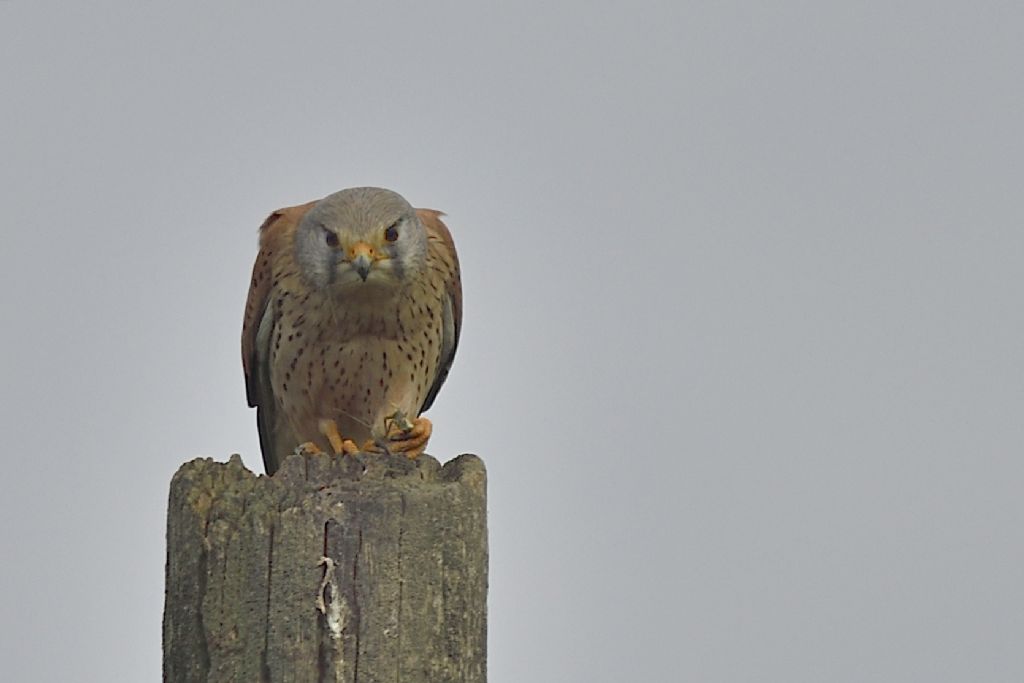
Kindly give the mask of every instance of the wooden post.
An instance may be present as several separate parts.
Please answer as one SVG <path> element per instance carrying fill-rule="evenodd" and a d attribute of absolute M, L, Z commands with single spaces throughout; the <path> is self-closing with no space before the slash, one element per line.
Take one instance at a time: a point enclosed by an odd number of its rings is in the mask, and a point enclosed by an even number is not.
<path fill-rule="evenodd" d="M 428 455 L 412 461 L 400 456 L 361 456 L 290 455 L 274 477 L 255 476 L 234 455 L 227 464 L 199 458 L 182 466 L 171 481 L 168 513 L 166 583 L 163 635 L 163 679 L 169 683 L 206 682 L 272 683 L 297 681 L 428 683 L 486 681 L 486 600 L 487 578 L 486 475 L 481 459 L 463 454 L 442 467 Z"/>

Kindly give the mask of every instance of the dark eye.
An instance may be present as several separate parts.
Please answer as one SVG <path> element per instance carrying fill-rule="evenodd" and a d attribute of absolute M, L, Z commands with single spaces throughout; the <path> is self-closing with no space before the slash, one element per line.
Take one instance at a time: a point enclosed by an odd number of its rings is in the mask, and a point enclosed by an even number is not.
<path fill-rule="evenodd" d="M 330 247 L 337 247 L 339 243 L 338 237 L 335 233 L 331 231 L 326 228 L 323 228 L 324 234 L 325 243 Z"/>
<path fill-rule="evenodd" d="M 393 242 L 397 240 L 399 235 L 398 230 L 398 221 L 390 226 L 386 229 L 384 235 L 385 239 L 389 242 Z"/>

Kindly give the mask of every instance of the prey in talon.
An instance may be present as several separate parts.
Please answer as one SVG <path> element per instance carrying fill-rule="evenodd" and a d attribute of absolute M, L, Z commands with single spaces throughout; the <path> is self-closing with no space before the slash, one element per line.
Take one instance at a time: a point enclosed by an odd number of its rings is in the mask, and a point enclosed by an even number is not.
<path fill-rule="evenodd" d="M 426 417 L 419 417 L 411 422 L 403 410 L 399 409 L 385 419 L 385 431 L 386 435 L 385 448 L 389 453 L 403 454 L 412 459 L 419 457 L 424 451 L 432 431 L 432 424 Z"/>
<path fill-rule="evenodd" d="M 453 240 L 438 211 L 413 208 L 403 197 L 387 189 L 366 187 L 343 190 L 317 201 L 272 212 L 260 229 L 260 248 L 253 270 L 242 333 L 242 353 L 249 406 L 257 407 L 257 422 L 266 473 L 273 474 L 298 445 L 310 453 L 354 454 L 362 450 L 383 449 L 415 458 L 425 451 L 433 424 L 421 414 L 431 407 L 449 372 L 457 348 L 462 319 L 462 296 L 459 266 Z"/>
<path fill-rule="evenodd" d="M 385 418 L 384 422 L 385 432 L 390 438 L 392 434 L 406 434 L 412 431 L 414 425 L 409 420 L 403 410 L 399 409 L 392 414 Z"/>

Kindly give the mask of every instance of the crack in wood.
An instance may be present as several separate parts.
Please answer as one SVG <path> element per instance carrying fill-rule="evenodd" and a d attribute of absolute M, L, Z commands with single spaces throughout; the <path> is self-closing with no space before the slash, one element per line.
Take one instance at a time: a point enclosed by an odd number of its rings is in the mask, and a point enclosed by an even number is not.
<path fill-rule="evenodd" d="M 328 462 L 297 456 L 288 458 L 275 478 L 256 477 L 235 459 L 228 465 L 201 458 L 184 465 L 172 482 L 168 521 L 167 595 L 164 622 L 164 675 L 177 683 L 232 680 L 272 683 L 288 680 L 352 683 L 363 681 L 456 681 L 482 683 L 486 680 L 486 481 L 482 464 L 472 456 L 463 456 L 442 469 L 428 455 L 413 463 L 383 456 L 365 460 Z M 316 569 L 320 557 L 332 559 L 333 572 L 326 562 Z M 322 608 L 310 604 L 310 596 L 323 602 Z"/>
<path fill-rule="evenodd" d="M 361 526 L 358 531 L 358 539 L 356 552 L 353 559 L 352 566 L 352 611 L 354 619 L 355 646 L 353 671 L 354 671 L 353 683 L 358 683 L 359 679 L 360 665 L 360 637 L 362 625 L 361 622 L 361 607 L 359 597 L 358 570 L 359 562 L 363 548 L 363 534 Z"/>
<path fill-rule="evenodd" d="M 260 665 L 261 683 L 271 683 L 271 675 L 268 655 L 270 635 L 273 558 L 275 535 L 275 528 L 273 524 L 269 525 L 266 576 L 266 592 L 264 626 L 264 638 Z"/>

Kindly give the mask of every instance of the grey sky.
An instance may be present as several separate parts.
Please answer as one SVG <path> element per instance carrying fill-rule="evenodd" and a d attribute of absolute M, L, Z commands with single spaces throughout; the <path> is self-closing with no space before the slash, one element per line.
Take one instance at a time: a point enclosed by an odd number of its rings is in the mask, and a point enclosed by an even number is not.
<path fill-rule="evenodd" d="M 138 681 L 159 679 L 166 486 L 180 462 L 240 452 L 249 468 L 260 469 L 254 413 L 246 407 L 237 341 L 258 226 L 269 211 L 355 185 L 390 186 L 415 204 L 446 211 L 464 263 L 465 321 L 459 357 L 433 411 L 432 453 L 444 460 L 467 450 L 483 456 L 490 475 L 490 681 L 1018 681 L 1024 679 L 1024 463 L 1024 285 L 1022 32 L 1024 12 L 1018 3 L 537 3 L 278 3 L 52 3 L 0 2 L 0 188 L 5 220 L 0 279 L 4 328 L 0 425 L 8 448 L 0 490 L 0 679 L 14 681 Z"/>

